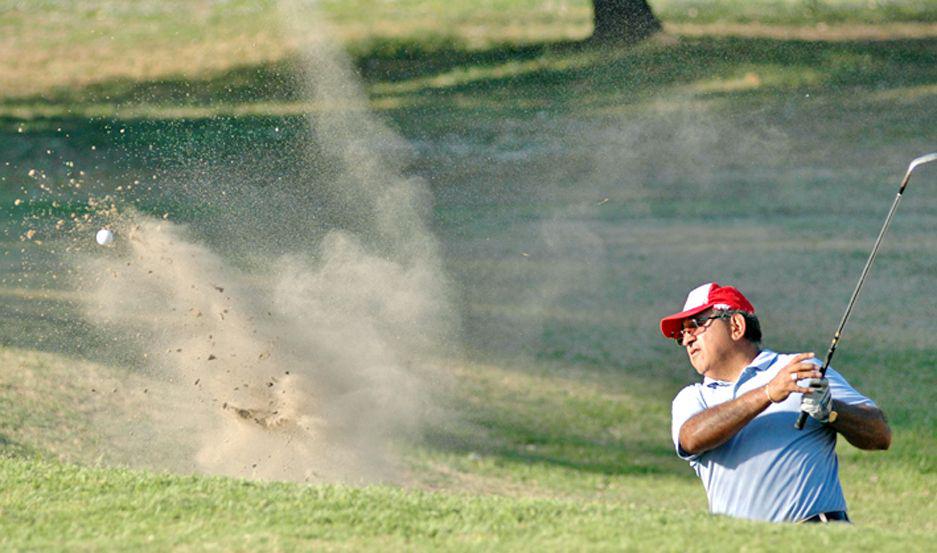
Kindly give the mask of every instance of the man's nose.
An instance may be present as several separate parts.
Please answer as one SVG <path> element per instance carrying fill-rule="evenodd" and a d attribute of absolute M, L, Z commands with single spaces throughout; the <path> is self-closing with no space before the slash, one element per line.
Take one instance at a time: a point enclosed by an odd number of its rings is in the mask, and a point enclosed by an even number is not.
<path fill-rule="evenodd" d="M 688 331 L 684 331 L 681 342 L 684 347 L 690 346 L 696 339 L 696 335 Z"/>

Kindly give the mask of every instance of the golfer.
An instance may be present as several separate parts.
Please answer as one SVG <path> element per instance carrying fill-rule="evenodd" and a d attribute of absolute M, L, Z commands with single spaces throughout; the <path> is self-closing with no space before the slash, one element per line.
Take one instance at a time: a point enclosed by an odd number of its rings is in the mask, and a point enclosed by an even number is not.
<path fill-rule="evenodd" d="M 661 320 L 661 332 L 686 350 L 692 367 L 703 377 L 702 382 L 685 387 L 677 395 L 672 404 L 672 435 L 678 456 L 688 461 L 704 484 L 712 513 L 765 521 L 850 521 L 838 475 L 838 460 L 834 449 L 838 433 L 858 449 L 881 450 L 889 448 L 892 434 L 883 414 L 873 401 L 858 392 L 832 367 L 820 378 L 820 362 L 813 353 L 781 354 L 761 347 L 761 328 L 753 306 L 737 288 L 710 283 L 691 290 L 683 310 Z M 811 416 L 801 432 L 793 427 L 801 409 Z"/>

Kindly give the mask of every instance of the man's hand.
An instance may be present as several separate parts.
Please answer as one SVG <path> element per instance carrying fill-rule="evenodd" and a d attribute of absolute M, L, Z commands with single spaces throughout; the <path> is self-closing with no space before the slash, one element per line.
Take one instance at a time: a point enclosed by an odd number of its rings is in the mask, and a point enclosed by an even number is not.
<path fill-rule="evenodd" d="M 832 413 L 832 400 L 828 378 L 809 378 L 804 383 L 813 391 L 809 394 L 803 394 L 801 405 L 801 410 L 820 422 L 825 423 L 829 422 L 831 411 Z"/>
<path fill-rule="evenodd" d="M 817 379 L 821 377 L 817 366 L 814 362 L 806 361 L 815 357 L 814 353 L 802 353 L 793 357 L 790 363 L 779 371 L 774 378 L 764 387 L 765 393 L 772 403 L 779 403 L 785 400 L 793 393 L 802 393 L 806 397 L 812 394 L 812 389 L 796 385 L 799 380 L 808 379 Z"/>

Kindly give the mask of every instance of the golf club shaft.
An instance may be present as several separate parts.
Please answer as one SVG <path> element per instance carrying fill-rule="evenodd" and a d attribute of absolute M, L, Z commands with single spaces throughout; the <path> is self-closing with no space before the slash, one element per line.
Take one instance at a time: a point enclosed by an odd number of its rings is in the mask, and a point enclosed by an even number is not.
<path fill-rule="evenodd" d="M 825 376 L 827 370 L 835 353 L 837 345 L 850 314 L 876 256 L 882 240 L 890 224 L 901 198 L 900 192 L 896 197 L 886 218 L 885 223 L 882 228 L 873 247 L 871 254 L 867 260 L 857 284 L 848 303 L 847 307 L 833 338 L 820 371 L 821 377 Z M 805 412 L 801 412 L 795 426 L 799 430 L 803 428 L 809 415 Z"/>
<path fill-rule="evenodd" d="M 916 159 L 909 165 L 908 170 L 901 183 L 897 194 L 886 217 L 885 221 L 875 242 L 841 320 L 838 328 L 835 333 L 823 364 L 820 370 L 821 376 L 825 376 L 827 370 L 834 355 L 843 330 L 863 285 L 874 261 L 882 241 L 893 218 L 901 199 L 903 193 L 909 181 L 911 174 L 916 166 L 937 159 L 937 154 L 930 154 Z M 794 427 L 799 430 L 803 429 L 809 415 L 805 412 L 801 411 Z"/>

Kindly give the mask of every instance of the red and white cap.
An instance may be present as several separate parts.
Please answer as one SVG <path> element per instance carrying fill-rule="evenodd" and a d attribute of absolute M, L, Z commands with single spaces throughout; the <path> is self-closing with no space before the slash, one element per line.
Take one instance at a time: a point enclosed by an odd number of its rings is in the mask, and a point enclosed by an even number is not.
<path fill-rule="evenodd" d="M 660 330 L 666 338 L 674 338 L 677 332 L 681 330 L 684 320 L 711 308 L 727 310 L 737 310 L 749 313 L 754 313 L 755 309 L 745 296 L 737 288 L 730 286 L 721 286 L 714 282 L 702 285 L 696 288 L 689 293 L 682 311 L 664 318 L 660 321 Z"/>

